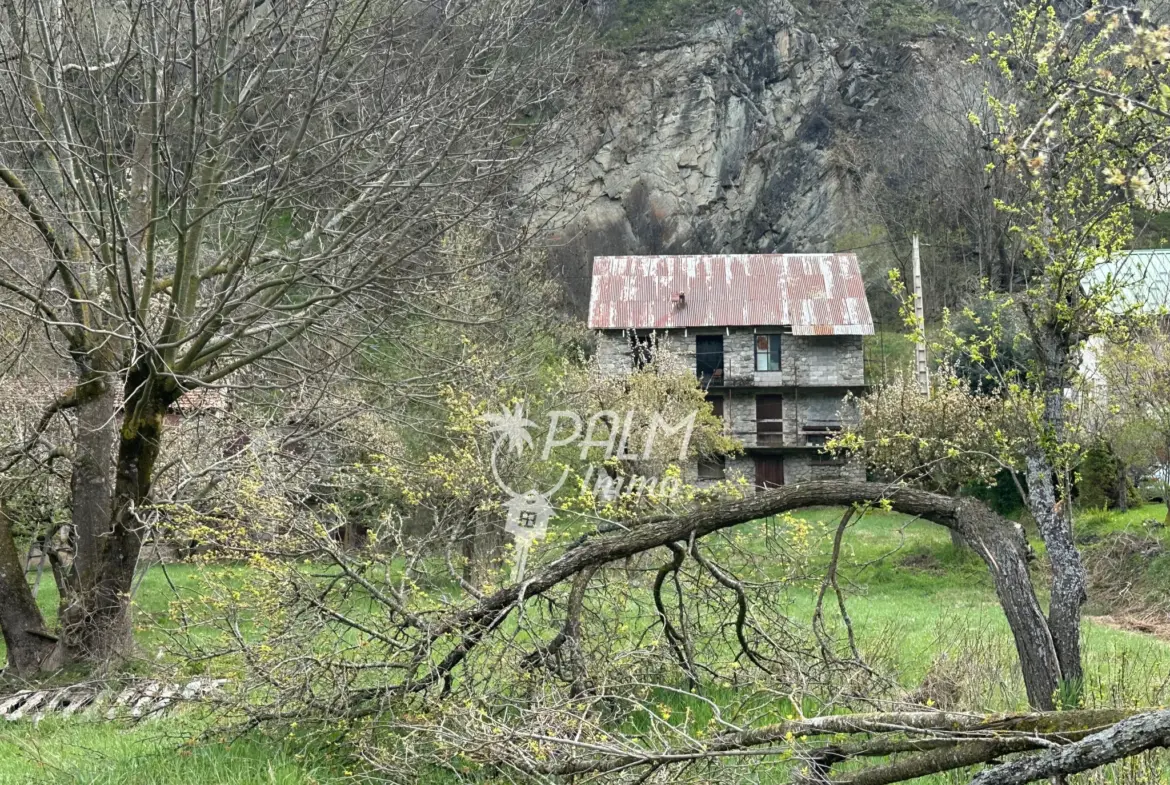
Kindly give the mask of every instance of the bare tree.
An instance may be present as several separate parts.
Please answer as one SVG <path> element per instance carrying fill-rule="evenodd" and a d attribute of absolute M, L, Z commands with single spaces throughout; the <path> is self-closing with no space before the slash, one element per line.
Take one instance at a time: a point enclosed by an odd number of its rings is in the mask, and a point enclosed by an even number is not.
<path fill-rule="evenodd" d="M 283 385 L 322 369 L 300 365 L 288 348 L 316 336 L 337 336 L 355 317 L 375 322 L 458 275 L 434 252 L 453 227 L 483 221 L 510 198 L 511 182 L 547 139 L 536 120 L 556 111 L 574 56 L 574 9 L 540 0 L 493 0 L 444 4 L 359 0 L 312 0 L 303 3 L 219 1 L 198 6 L 165 0 L 132 0 L 84 6 L 56 0 L 4 0 L 0 49 L 1 180 L 17 202 L 8 213 L 35 233 L 39 246 L 0 257 L 4 307 L 49 329 L 74 381 L 45 407 L 45 422 L 67 410 L 76 423 L 67 450 L 72 468 L 70 505 L 77 557 L 63 572 L 60 653 L 98 661 L 122 652 L 130 640 L 127 600 L 143 537 L 137 514 L 150 503 L 167 409 L 192 389 L 261 385 L 259 364 L 270 364 Z M 528 236 L 522 217 L 511 221 L 495 253 L 503 258 Z M 3 595 L 22 594 L 7 572 Z"/>
<path fill-rule="evenodd" d="M 867 224 L 868 230 L 891 241 L 888 248 L 871 248 L 867 253 L 896 267 L 904 280 L 909 280 L 909 249 L 911 236 L 918 233 L 923 238 L 924 299 L 930 321 L 935 321 L 944 308 L 956 309 L 979 291 L 984 280 L 993 290 L 1007 292 L 1017 288 L 1022 272 L 1018 239 L 1011 230 L 1011 219 L 996 208 L 997 200 L 1012 199 L 1020 187 L 1006 172 L 988 167 L 993 158 L 987 137 L 997 125 L 983 98 L 986 89 L 1003 90 L 1002 78 L 994 70 L 963 63 L 966 51 L 940 53 L 938 66 L 916 74 L 896 112 L 885 121 L 873 143 L 842 146 L 839 151 L 853 173 L 859 218 Z"/>

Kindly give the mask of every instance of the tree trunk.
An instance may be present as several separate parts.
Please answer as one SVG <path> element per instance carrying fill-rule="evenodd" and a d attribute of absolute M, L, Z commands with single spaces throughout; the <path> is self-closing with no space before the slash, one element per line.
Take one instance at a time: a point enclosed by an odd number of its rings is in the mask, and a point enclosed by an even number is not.
<path fill-rule="evenodd" d="M 1133 716 L 1119 722 L 1111 727 L 1064 746 L 1056 746 L 1040 754 L 1019 759 L 983 770 L 970 781 L 970 785 L 1020 785 L 1051 778 L 1052 782 L 1069 775 L 1087 771 L 1153 749 L 1170 746 L 1170 711 L 1162 710 Z"/>
<path fill-rule="evenodd" d="M 130 595 L 143 537 L 136 515 L 136 508 L 148 499 L 154 466 L 157 457 L 165 407 L 143 394 L 127 399 L 123 416 L 118 419 L 112 387 L 104 384 L 102 390 L 78 407 L 78 426 L 72 482 L 72 520 L 76 533 L 77 549 L 72 568 L 66 575 L 61 608 L 62 646 L 71 659 L 102 663 L 128 655 L 133 642 L 130 612 Z M 140 392 L 143 383 L 134 381 Z"/>
<path fill-rule="evenodd" d="M 72 566 L 65 574 L 65 586 L 61 587 L 60 617 L 63 648 L 71 659 L 100 662 L 109 659 L 112 654 L 124 652 L 131 639 L 131 629 L 123 593 L 107 573 L 106 554 L 111 546 L 110 527 L 113 505 L 114 468 L 113 459 L 118 426 L 113 387 L 99 376 L 79 383 L 79 398 L 71 486 L 72 522 L 75 534 L 75 552 Z"/>
<path fill-rule="evenodd" d="M 956 517 L 954 529 L 961 531 L 963 539 L 981 556 L 989 568 L 999 600 L 1012 632 L 1030 705 L 1041 710 L 1055 709 L 1054 699 L 1062 672 L 1054 639 L 1032 586 L 1027 566 L 1027 545 L 1022 529 L 1007 522 L 984 505 L 965 501 Z"/>
<path fill-rule="evenodd" d="M 1069 440 L 1065 417 L 1065 392 L 1069 384 L 1069 369 L 1079 366 L 1079 361 L 1070 349 L 1070 337 L 1060 325 L 1049 325 L 1038 335 L 1037 346 L 1042 349 L 1044 406 L 1043 411 L 1044 433 L 1028 449 L 1025 454 L 1029 489 L 1029 508 L 1047 548 L 1052 572 L 1048 624 L 1060 665 L 1062 682 L 1070 691 L 1069 696 L 1078 701 L 1083 680 L 1080 645 L 1080 611 L 1087 598 L 1087 576 L 1074 540 L 1071 518 L 1071 500 L 1068 496 L 1067 476 L 1063 509 L 1057 509 L 1055 481 L 1056 470 L 1044 441 L 1059 448 Z"/>
<path fill-rule="evenodd" d="M 482 513 L 473 513 L 462 544 L 464 558 L 463 577 L 466 582 L 477 589 L 492 581 L 492 571 L 498 567 L 502 556 L 503 544 L 503 536 L 502 527 L 498 521 Z"/>
<path fill-rule="evenodd" d="M 1127 468 L 1124 462 L 1118 458 L 1115 458 L 1118 470 L 1117 485 L 1118 508 L 1123 513 L 1128 511 L 1128 485 Z"/>
<path fill-rule="evenodd" d="M 1071 522 L 1064 511 L 1057 512 L 1052 468 L 1043 453 L 1038 450 L 1027 457 L 1027 473 L 1029 488 L 1030 509 L 1046 545 L 1052 571 L 1050 602 L 1048 625 L 1060 665 L 1060 679 L 1077 690 L 1083 678 L 1080 648 L 1080 610 L 1087 597 L 1086 588 L 1087 576 L 1074 542 Z"/>
<path fill-rule="evenodd" d="M 44 621 L 26 579 L 25 567 L 12 536 L 8 512 L 0 506 L 0 623 L 7 651 L 7 669 L 16 676 L 27 676 L 43 670 L 53 670 L 60 666 L 60 659 L 56 654 L 56 638 L 48 634 Z"/>

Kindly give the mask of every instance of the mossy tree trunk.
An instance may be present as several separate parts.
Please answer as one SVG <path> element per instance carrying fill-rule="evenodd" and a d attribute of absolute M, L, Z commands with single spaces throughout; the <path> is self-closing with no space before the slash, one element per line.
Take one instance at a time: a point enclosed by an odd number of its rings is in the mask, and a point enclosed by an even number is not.
<path fill-rule="evenodd" d="M 158 453 L 167 398 L 157 393 L 147 377 L 132 375 L 125 387 L 130 391 L 119 414 L 113 386 L 103 381 L 93 381 L 94 389 L 77 408 L 77 429 L 71 486 L 72 517 L 76 551 L 72 565 L 64 572 L 61 590 L 61 648 L 66 659 L 102 663 L 128 655 L 133 643 L 130 609 L 130 596 L 144 533 L 136 513 L 148 500 Z"/>

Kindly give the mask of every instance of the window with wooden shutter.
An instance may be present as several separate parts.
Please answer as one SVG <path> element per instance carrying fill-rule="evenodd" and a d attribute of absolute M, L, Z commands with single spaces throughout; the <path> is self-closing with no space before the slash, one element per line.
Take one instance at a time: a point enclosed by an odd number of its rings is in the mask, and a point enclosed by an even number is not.
<path fill-rule="evenodd" d="M 842 427 L 839 422 L 819 421 L 810 421 L 801 427 L 801 431 L 808 446 L 818 448 L 811 457 L 813 463 L 836 465 L 844 465 L 846 456 L 840 453 L 833 453 L 825 450 L 827 443 L 840 434 Z"/>
<path fill-rule="evenodd" d="M 782 397 L 778 395 L 757 395 L 756 400 L 756 430 L 758 446 L 780 446 L 783 442 L 783 414 Z"/>
<path fill-rule="evenodd" d="M 778 456 L 760 456 L 755 458 L 755 483 L 758 488 L 768 488 L 784 485 L 783 458 Z"/>

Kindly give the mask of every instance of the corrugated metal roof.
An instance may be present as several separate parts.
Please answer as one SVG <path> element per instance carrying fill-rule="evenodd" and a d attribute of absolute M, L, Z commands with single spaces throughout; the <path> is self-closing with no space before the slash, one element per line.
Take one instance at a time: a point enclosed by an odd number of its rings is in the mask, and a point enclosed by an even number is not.
<path fill-rule="evenodd" d="M 1110 275 L 1120 287 L 1120 299 L 1125 306 L 1142 304 L 1147 311 L 1153 312 L 1170 307 L 1170 249 L 1152 249 L 1148 250 L 1130 250 L 1108 261 L 1095 265 L 1088 278 L 1096 283 L 1103 283 Z"/>
<path fill-rule="evenodd" d="M 761 326 L 791 326 L 794 335 L 871 335 L 874 328 L 856 255 L 846 254 L 784 254 L 679 256 L 630 256 L 596 257 L 594 261 L 588 326 L 593 329 L 665 329 L 689 327 Z"/>

